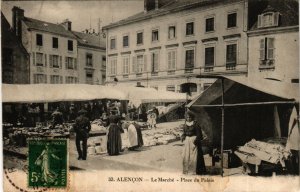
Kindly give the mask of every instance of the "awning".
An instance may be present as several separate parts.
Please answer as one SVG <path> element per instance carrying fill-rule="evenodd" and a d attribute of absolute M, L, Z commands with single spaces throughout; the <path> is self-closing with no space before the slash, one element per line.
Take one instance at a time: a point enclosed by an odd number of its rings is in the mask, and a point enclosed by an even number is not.
<path fill-rule="evenodd" d="M 127 98 L 126 94 L 112 87 L 106 86 L 97 85 L 77 84 L 30 84 L 24 85 L 6 84 L 2 84 L 2 102 L 17 102 L 32 103 L 47 102 L 70 101 L 81 101 L 99 99 L 111 99 L 126 100 Z"/>
<path fill-rule="evenodd" d="M 225 106 L 232 106 L 241 104 L 246 105 L 253 105 L 262 103 L 269 104 L 283 103 L 289 101 L 299 101 L 299 84 L 291 83 L 285 83 L 277 81 L 271 80 L 254 78 L 250 78 L 242 76 L 235 76 L 231 77 L 220 77 L 224 79 L 224 102 Z M 219 78 L 205 91 L 188 104 L 187 107 L 208 106 L 221 106 L 222 102 L 221 98 L 222 92 L 221 84 L 222 80 Z"/>
<path fill-rule="evenodd" d="M 113 87 L 117 89 L 118 89 L 126 94 L 128 99 L 133 105 L 137 107 L 141 104 L 144 103 L 163 102 L 185 102 L 186 100 L 186 94 L 182 93 L 178 93 L 169 91 L 159 91 L 153 88 L 149 88 L 133 87 L 121 85 L 117 85 Z"/>

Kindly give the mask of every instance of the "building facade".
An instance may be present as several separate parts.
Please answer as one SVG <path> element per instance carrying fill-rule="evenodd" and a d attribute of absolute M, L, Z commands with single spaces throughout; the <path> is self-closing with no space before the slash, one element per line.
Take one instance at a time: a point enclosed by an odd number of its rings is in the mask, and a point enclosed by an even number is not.
<path fill-rule="evenodd" d="M 242 0 L 228 1 L 184 1 L 170 1 L 161 7 L 158 1 L 153 1 L 156 5 L 150 11 L 147 7 L 149 0 L 145 2 L 145 10 L 138 14 L 128 18 L 104 27 L 107 34 L 107 84 L 113 84 L 117 78 L 119 84 L 135 85 L 140 84 L 144 86 L 170 91 L 199 93 L 215 81 L 212 79 L 200 79 L 195 76 L 202 74 L 208 74 L 241 75 L 247 73 L 247 25 L 247 1 Z"/>
<path fill-rule="evenodd" d="M 78 48 L 77 52 L 78 56 L 79 74 L 79 83 L 84 84 L 104 84 L 106 77 L 105 68 L 106 70 L 106 58 L 105 39 L 100 35 L 77 32 L 73 32 L 77 39 L 78 43 Z"/>
<path fill-rule="evenodd" d="M 76 36 L 74 31 L 72 31 L 72 25 L 71 21 L 67 20 L 60 24 L 55 24 L 30 18 L 24 16 L 24 10 L 15 6 L 12 11 L 13 13 L 13 30 L 15 34 L 21 42 L 30 56 L 29 73 L 29 82 L 34 84 L 41 83 L 59 84 L 66 83 L 66 84 L 75 83 L 103 84 L 102 68 L 103 62 L 97 55 L 104 51 L 102 46 L 100 50 L 100 40 L 97 46 L 93 47 L 89 45 L 91 43 L 84 43 L 81 36 Z M 92 73 L 93 77 L 88 81 L 81 75 L 86 73 L 86 69 L 83 68 L 86 64 L 86 58 L 85 54 L 89 52 L 93 52 L 92 55 L 94 56 L 95 60 L 94 64 L 96 73 Z M 93 38 L 94 34 L 85 34 L 84 38 L 89 39 Z"/>
<path fill-rule="evenodd" d="M 289 83 L 299 83 L 299 38 L 298 3 L 294 1 L 282 1 L 275 4 L 272 0 L 269 5 L 265 9 L 256 16 L 256 22 L 248 32 L 249 40 L 249 63 L 249 76 L 269 79 Z"/>
<path fill-rule="evenodd" d="M 1 55 L 2 63 L 1 61 L 2 73 L 2 83 L 13 84 L 29 84 L 29 55 L 24 47 L 23 47 L 21 42 L 17 39 L 15 35 L 12 31 L 9 23 L 3 14 L 1 12 L 1 40 L 2 44 L 1 49 Z"/>

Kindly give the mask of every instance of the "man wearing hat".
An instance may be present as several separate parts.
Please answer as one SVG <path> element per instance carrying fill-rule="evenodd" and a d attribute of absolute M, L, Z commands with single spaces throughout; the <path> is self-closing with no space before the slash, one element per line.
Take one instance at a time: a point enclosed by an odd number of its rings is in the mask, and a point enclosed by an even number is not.
<path fill-rule="evenodd" d="M 86 117 L 87 111 L 83 109 L 82 109 L 77 113 L 79 113 L 79 117 L 76 118 L 75 121 L 74 129 L 76 133 L 76 146 L 78 153 L 78 160 L 83 159 L 81 160 L 86 160 L 87 154 L 87 140 L 91 129 L 91 125 L 89 119 Z M 80 143 L 82 140 L 82 150 Z"/>

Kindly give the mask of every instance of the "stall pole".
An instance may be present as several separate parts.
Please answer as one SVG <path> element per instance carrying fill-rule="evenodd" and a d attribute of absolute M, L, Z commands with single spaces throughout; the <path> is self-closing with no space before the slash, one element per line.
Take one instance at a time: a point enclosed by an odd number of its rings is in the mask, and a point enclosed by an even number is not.
<path fill-rule="evenodd" d="M 221 78 L 222 90 L 222 108 L 221 106 L 222 112 L 222 116 L 221 131 L 221 175 L 223 178 L 223 156 L 224 140 L 224 113 L 225 109 L 224 104 L 224 78 Z"/>

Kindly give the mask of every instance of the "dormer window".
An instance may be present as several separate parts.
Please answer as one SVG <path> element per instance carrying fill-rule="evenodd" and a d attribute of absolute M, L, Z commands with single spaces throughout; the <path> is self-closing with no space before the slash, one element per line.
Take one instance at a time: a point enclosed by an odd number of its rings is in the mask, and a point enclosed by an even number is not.
<path fill-rule="evenodd" d="M 258 28 L 268 27 L 272 27 L 280 25 L 279 24 L 279 12 L 268 12 L 264 13 L 260 15 L 258 15 Z"/>

